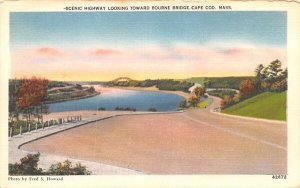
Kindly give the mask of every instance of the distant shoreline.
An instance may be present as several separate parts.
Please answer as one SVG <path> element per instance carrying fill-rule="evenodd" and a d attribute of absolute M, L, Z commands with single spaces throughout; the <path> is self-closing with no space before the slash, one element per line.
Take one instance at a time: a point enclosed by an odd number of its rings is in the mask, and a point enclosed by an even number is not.
<path fill-rule="evenodd" d="M 193 94 L 182 92 L 184 91 L 177 91 L 163 90 L 159 90 L 156 86 L 148 87 L 108 87 L 96 85 L 83 85 L 86 86 L 93 86 L 95 89 L 97 93 L 94 93 L 89 95 L 78 97 L 66 99 L 57 100 L 53 101 L 47 101 L 44 103 L 49 104 L 63 102 L 69 101 L 82 99 L 96 96 L 102 93 L 113 92 L 115 92 L 119 90 L 127 90 L 142 91 L 159 92 L 173 94 L 178 95 L 186 99 L 187 101 L 192 95 Z"/>
<path fill-rule="evenodd" d="M 115 88 L 122 89 L 130 90 L 145 91 L 149 91 L 160 92 L 174 94 L 184 97 L 187 101 L 192 95 L 193 94 L 182 92 L 184 91 L 178 91 L 164 90 L 160 90 L 156 87 L 155 86 L 151 87 L 117 87 Z"/>
<path fill-rule="evenodd" d="M 178 95 L 184 97 L 187 101 L 192 95 L 193 94 L 182 92 L 184 91 L 176 91 L 164 90 L 160 90 L 156 87 L 155 86 L 149 87 L 123 87 L 119 86 L 109 87 L 94 85 L 87 85 L 89 86 L 93 86 L 97 92 L 103 93 L 106 92 L 110 92 L 120 90 L 126 90 L 143 91 L 160 92 L 164 93 L 168 93 Z"/>

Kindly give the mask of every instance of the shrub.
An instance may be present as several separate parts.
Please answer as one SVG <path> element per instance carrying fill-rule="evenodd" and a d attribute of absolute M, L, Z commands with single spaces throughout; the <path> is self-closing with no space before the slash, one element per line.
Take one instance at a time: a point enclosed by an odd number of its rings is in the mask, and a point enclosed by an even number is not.
<path fill-rule="evenodd" d="M 238 93 L 236 93 L 233 97 L 232 99 L 234 103 L 236 103 L 240 101 L 240 94 Z"/>
<path fill-rule="evenodd" d="M 43 172 L 41 168 L 38 168 L 38 164 L 40 154 L 38 153 L 36 154 L 29 154 L 25 157 L 21 158 L 20 161 L 22 163 L 9 164 L 9 174 L 12 175 L 43 175 Z"/>
<path fill-rule="evenodd" d="M 98 110 L 99 111 L 105 111 L 107 109 L 103 107 L 99 107 Z"/>
<path fill-rule="evenodd" d="M 89 175 L 92 173 L 91 172 L 87 170 L 87 168 L 79 163 L 77 163 L 74 168 L 72 164 L 69 160 L 66 160 L 62 163 L 52 164 L 48 170 L 49 171 L 44 171 L 40 168 L 38 168 L 38 163 L 40 155 L 40 153 L 36 153 L 38 154 L 29 154 L 26 156 L 20 159 L 21 163 L 9 164 L 9 175 Z"/>
<path fill-rule="evenodd" d="M 94 93 L 95 92 L 95 88 L 92 86 L 86 90 L 90 93 Z"/>
<path fill-rule="evenodd" d="M 149 108 L 148 111 L 153 112 L 157 112 L 157 109 L 155 108 Z"/>
<path fill-rule="evenodd" d="M 75 87 L 75 88 L 79 89 L 82 89 L 82 85 L 80 84 L 76 84 Z"/>
<path fill-rule="evenodd" d="M 224 97 L 221 101 L 221 105 L 220 103 L 221 107 L 222 109 L 223 107 L 223 109 L 233 104 L 233 97 L 231 96 L 224 96 Z"/>
<path fill-rule="evenodd" d="M 66 160 L 62 163 L 59 162 L 59 163 L 51 165 L 49 169 L 46 173 L 49 175 L 90 175 L 91 173 L 91 172 L 87 170 L 85 166 L 83 166 L 79 163 L 76 164 L 74 168 L 72 164 L 69 160 Z"/>
<path fill-rule="evenodd" d="M 260 87 L 262 91 L 266 91 L 269 90 L 271 84 L 270 83 L 270 82 L 263 80 L 262 82 L 261 80 Z"/>
<path fill-rule="evenodd" d="M 272 91 L 279 92 L 287 90 L 287 81 L 285 78 L 284 80 L 280 80 L 273 83 L 271 86 L 270 90 Z"/>
<path fill-rule="evenodd" d="M 199 101 L 198 97 L 192 96 L 191 96 L 188 101 L 189 103 L 192 107 L 196 107 Z"/>
<path fill-rule="evenodd" d="M 181 101 L 180 102 L 178 106 L 179 109 L 182 110 L 180 109 L 185 109 L 187 106 L 187 101 L 185 99 Z"/>
<path fill-rule="evenodd" d="M 136 109 L 131 107 L 125 107 L 127 108 L 121 107 L 117 107 L 113 110 L 120 111 L 136 111 Z"/>

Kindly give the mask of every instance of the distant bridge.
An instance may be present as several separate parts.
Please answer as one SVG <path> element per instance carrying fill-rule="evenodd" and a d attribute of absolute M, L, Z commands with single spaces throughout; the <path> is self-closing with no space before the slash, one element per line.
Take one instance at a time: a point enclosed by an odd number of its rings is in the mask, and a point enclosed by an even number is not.
<path fill-rule="evenodd" d="M 114 82 L 127 82 L 132 81 L 134 80 L 128 77 L 121 77 L 117 78 L 111 81 Z"/>

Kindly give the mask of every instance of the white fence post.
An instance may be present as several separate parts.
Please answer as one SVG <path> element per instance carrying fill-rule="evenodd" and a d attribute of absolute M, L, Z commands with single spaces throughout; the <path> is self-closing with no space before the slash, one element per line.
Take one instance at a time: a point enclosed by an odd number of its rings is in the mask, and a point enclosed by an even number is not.
<path fill-rule="evenodd" d="M 20 125 L 20 135 L 22 135 L 22 125 Z"/>
<path fill-rule="evenodd" d="M 12 137 L 12 131 L 13 131 L 12 127 L 10 127 L 10 137 Z"/>
<path fill-rule="evenodd" d="M 29 122 L 28 127 L 28 134 L 31 130 L 31 124 Z"/>

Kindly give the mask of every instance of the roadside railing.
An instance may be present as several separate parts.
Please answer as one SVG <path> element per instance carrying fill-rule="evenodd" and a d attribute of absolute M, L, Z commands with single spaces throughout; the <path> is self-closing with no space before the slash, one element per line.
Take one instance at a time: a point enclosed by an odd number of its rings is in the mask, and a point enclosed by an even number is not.
<path fill-rule="evenodd" d="M 40 122 L 39 124 L 38 122 L 34 123 L 28 123 L 28 125 L 18 125 L 10 127 L 8 131 L 9 137 L 13 137 L 18 135 L 22 135 L 26 133 L 35 132 L 39 131 L 37 130 L 42 130 L 57 126 L 62 126 L 68 123 L 74 123 L 82 121 L 82 117 L 81 115 L 79 116 L 69 116 L 65 118 L 61 118 L 48 120 L 42 123 Z"/>

